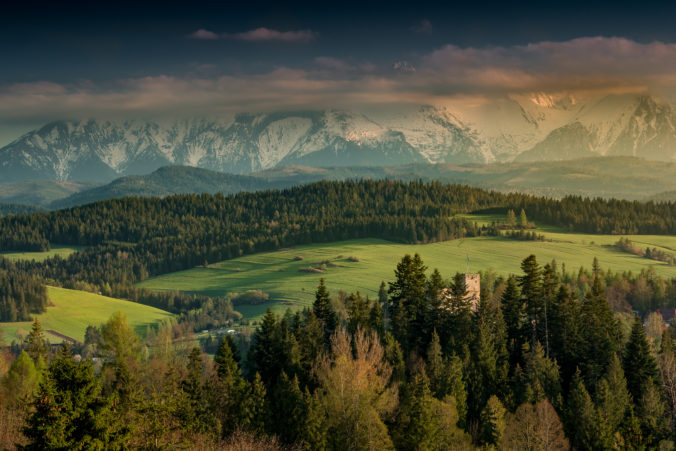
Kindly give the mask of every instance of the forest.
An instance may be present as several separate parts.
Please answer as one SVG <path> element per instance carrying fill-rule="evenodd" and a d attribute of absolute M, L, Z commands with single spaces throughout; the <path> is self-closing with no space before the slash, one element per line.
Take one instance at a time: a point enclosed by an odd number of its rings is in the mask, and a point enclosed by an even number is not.
<path fill-rule="evenodd" d="M 392 280 L 381 284 L 377 299 L 364 298 L 357 291 L 343 297 L 332 295 L 320 281 L 312 308 L 279 316 L 269 311 L 252 335 L 220 334 L 211 357 L 184 330 L 169 324 L 152 330 L 144 340 L 135 334 L 122 314 L 113 315 L 102 327 L 89 327 L 81 346 L 48 347 L 38 320 L 16 354 L 5 352 L 0 357 L 0 448 L 47 449 L 157 449 L 183 447 L 198 449 L 337 449 L 512 449 L 669 449 L 673 446 L 676 411 L 676 363 L 672 328 L 650 316 L 644 325 L 639 315 L 614 313 L 607 295 L 616 277 L 593 263 L 591 271 L 572 275 L 554 261 L 541 265 L 533 254 L 521 262 L 522 273 L 505 278 L 483 273 L 480 304 L 474 310 L 470 304 L 462 273 L 446 279 L 437 271 L 428 272 L 419 255 L 406 255 L 397 263 Z"/>
<path fill-rule="evenodd" d="M 49 283 L 133 300 L 177 312 L 188 311 L 198 302 L 186 296 L 169 297 L 134 288 L 133 284 L 149 277 L 228 259 L 238 256 L 296 245 L 372 237 L 407 243 L 423 243 L 499 233 L 495 228 L 482 229 L 457 214 L 479 211 L 503 212 L 518 211 L 529 219 L 579 232 L 621 234 L 676 234 L 676 204 L 567 197 L 559 200 L 514 193 L 506 194 L 458 185 L 435 183 L 362 180 L 358 181 L 322 182 L 292 188 L 231 195 L 178 195 L 161 198 L 131 197 L 97 202 L 85 206 L 45 213 L 9 216 L 0 219 L 0 251 L 48 250 L 51 243 L 87 246 L 66 258 L 54 257 L 41 262 L 9 262 L 0 258 L 0 268 L 38 276 Z M 522 231 L 507 232 L 508 237 L 525 240 L 541 240 L 537 233 Z"/>

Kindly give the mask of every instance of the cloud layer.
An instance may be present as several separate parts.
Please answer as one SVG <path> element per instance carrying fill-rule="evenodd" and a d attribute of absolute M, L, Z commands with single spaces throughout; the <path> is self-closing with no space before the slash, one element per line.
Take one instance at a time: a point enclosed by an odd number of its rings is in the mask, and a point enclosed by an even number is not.
<path fill-rule="evenodd" d="M 251 42 L 275 42 L 298 43 L 306 43 L 315 39 L 318 34 L 310 30 L 302 30 L 280 31 L 263 27 L 262 27 L 239 33 L 223 33 L 219 34 L 205 29 L 200 29 L 188 35 L 188 38 L 194 39 L 205 40 L 232 39 Z"/>
<path fill-rule="evenodd" d="M 302 67 L 275 67 L 263 73 L 234 75 L 230 74 L 177 76 L 162 75 L 120 80 L 103 87 L 86 81 L 69 84 L 46 82 L 0 85 L 0 120 L 23 118 L 55 119 L 114 115 L 207 114 L 328 107 L 343 108 L 404 103 L 441 103 L 457 97 L 480 96 L 486 98 L 514 93 L 541 91 L 550 92 L 638 92 L 650 90 L 669 97 L 676 94 L 676 45 L 658 42 L 644 44 L 621 38 L 592 37 L 560 42 L 542 42 L 522 46 L 477 48 L 448 45 L 415 59 L 378 65 L 323 56 L 314 58 Z M 312 32 L 279 32 L 264 28 L 228 37 L 252 41 L 274 40 L 288 42 L 310 38 Z M 215 39 L 208 30 L 198 30 L 193 37 L 199 39 Z"/>

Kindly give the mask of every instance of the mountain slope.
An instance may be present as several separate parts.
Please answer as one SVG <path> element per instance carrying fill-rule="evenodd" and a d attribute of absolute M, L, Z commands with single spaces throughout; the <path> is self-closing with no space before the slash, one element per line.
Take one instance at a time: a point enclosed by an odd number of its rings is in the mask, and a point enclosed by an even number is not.
<path fill-rule="evenodd" d="M 373 179 L 392 179 L 408 181 L 421 180 L 464 184 L 506 192 L 513 191 L 556 197 L 568 195 L 578 195 L 594 197 L 611 197 L 640 200 L 667 189 L 676 189 L 676 163 L 655 162 L 631 157 L 595 157 L 564 162 L 500 163 L 487 165 L 417 164 L 392 167 L 346 167 L 316 168 L 304 166 L 292 166 L 267 170 L 247 175 L 234 175 L 190 167 L 166 167 L 144 176 L 129 176 L 118 179 L 109 184 L 80 192 L 52 203 L 51 208 L 63 208 L 111 198 L 129 196 L 161 196 L 184 193 L 231 193 L 269 189 L 279 189 L 324 180 L 340 180 L 366 178 Z"/>
<path fill-rule="evenodd" d="M 596 156 L 635 156 L 651 160 L 676 161 L 676 113 L 670 105 L 646 95 L 624 94 L 591 99 L 576 99 L 571 96 L 541 94 L 515 95 L 491 101 L 458 103 L 444 106 L 414 106 L 367 112 L 329 110 L 235 115 L 212 119 L 200 118 L 153 121 L 140 119 L 114 122 L 93 120 L 53 122 L 29 133 L 0 149 L 0 179 L 4 182 L 31 180 L 87 180 L 102 184 L 122 176 L 145 174 L 167 165 L 193 166 L 233 174 L 246 174 L 281 166 L 298 165 L 319 167 L 396 166 L 427 163 L 482 164 L 510 161 L 556 161 Z"/>

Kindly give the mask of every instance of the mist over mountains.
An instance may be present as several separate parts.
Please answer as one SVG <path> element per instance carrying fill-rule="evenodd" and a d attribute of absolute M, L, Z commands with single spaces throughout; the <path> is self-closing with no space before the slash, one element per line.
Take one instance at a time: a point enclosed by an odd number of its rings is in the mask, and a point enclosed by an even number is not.
<path fill-rule="evenodd" d="M 186 165 L 235 174 L 244 174 L 287 166 L 300 165 L 310 167 L 378 167 L 433 163 L 480 164 L 514 161 L 554 161 L 597 156 L 635 156 L 650 160 L 676 161 L 676 115 L 671 105 L 647 95 L 627 94 L 582 100 L 566 95 L 535 94 L 528 96 L 511 96 L 498 101 L 440 107 L 422 106 L 373 112 L 339 111 L 335 110 L 237 115 L 215 119 L 199 118 L 157 121 L 140 119 L 117 121 L 89 120 L 52 122 L 19 138 L 0 150 L 0 180 L 7 182 L 42 180 L 108 182 L 121 176 L 146 174 L 166 165 Z"/>

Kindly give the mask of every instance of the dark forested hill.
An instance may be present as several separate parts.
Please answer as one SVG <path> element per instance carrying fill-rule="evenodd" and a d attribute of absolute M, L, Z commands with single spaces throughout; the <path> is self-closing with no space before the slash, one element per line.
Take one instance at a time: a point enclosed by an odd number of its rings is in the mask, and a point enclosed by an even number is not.
<path fill-rule="evenodd" d="M 117 179 L 109 184 L 73 194 L 68 197 L 54 201 L 51 205 L 52 208 L 62 208 L 90 203 L 96 201 L 129 196 L 156 197 L 162 197 L 173 194 L 206 193 L 211 194 L 220 193 L 229 194 L 244 191 L 253 191 L 275 187 L 283 187 L 288 185 L 282 182 L 268 183 L 262 179 L 245 175 L 227 174 L 199 168 L 184 166 L 166 166 L 146 175 L 128 176 Z"/>
<path fill-rule="evenodd" d="M 50 259 L 43 263 L 26 263 L 24 269 L 39 272 L 44 276 L 74 286 L 84 282 L 90 287 L 104 287 L 114 295 L 129 296 L 128 289 L 133 283 L 148 277 L 247 254 L 300 244 L 370 237 L 413 243 L 447 240 L 481 233 L 477 226 L 462 219 L 452 219 L 454 214 L 489 209 L 525 211 L 530 219 L 559 226 L 571 231 L 612 234 L 676 234 L 676 204 L 567 197 L 561 200 L 518 194 L 506 194 L 458 185 L 435 183 L 361 180 L 363 181 L 323 182 L 291 188 L 230 195 L 177 195 L 160 198 L 129 197 L 104 201 L 49 213 L 7 217 L 0 220 L 0 251 L 41 249 L 53 243 L 89 246 L 87 250 L 75 254 L 64 260 Z"/>
<path fill-rule="evenodd" d="M 0 203 L 0 217 L 8 215 L 25 214 L 29 214 L 39 212 L 44 212 L 45 209 L 36 206 L 20 204 L 4 203 Z"/>
<path fill-rule="evenodd" d="M 108 199 L 128 196 L 161 197 L 173 194 L 202 193 L 213 194 L 219 192 L 226 194 L 269 189 L 280 189 L 325 180 L 376 179 L 439 181 L 445 183 L 457 183 L 505 192 L 518 192 L 542 196 L 559 197 L 570 195 L 638 200 L 668 189 L 676 189 L 676 164 L 650 161 L 629 157 L 601 158 L 597 157 L 563 162 L 507 163 L 487 165 L 420 164 L 391 167 L 344 167 L 314 168 L 302 166 L 289 166 L 246 175 L 235 175 L 186 166 L 175 166 L 165 167 L 147 175 L 128 176 L 116 180 L 106 185 L 80 191 L 52 202 L 50 208 L 63 208 Z"/>

